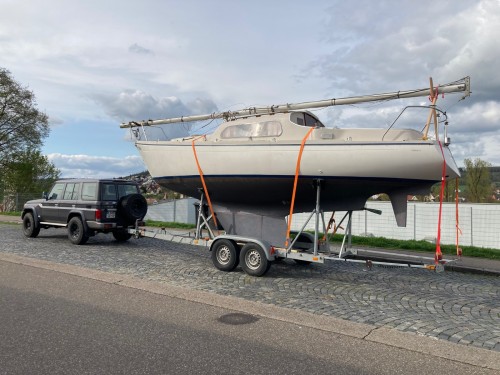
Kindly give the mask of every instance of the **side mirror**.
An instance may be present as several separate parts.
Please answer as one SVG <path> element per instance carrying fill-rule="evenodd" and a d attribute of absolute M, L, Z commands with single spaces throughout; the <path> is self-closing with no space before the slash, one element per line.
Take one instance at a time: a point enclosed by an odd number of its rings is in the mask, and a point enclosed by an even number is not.
<path fill-rule="evenodd" d="M 42 198 L 46 200 L 48 200 L 48 193 L 47 192 L 43 192 L 42 194 Z"/>

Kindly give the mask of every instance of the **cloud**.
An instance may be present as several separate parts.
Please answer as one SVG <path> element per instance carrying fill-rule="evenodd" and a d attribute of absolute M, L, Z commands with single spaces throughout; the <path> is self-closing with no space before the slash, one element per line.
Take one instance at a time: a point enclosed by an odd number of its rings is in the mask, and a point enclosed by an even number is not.
<path fill-rule="evenodd" d="M 142 160 L 139 156 L 128 156 L 124 158 L 119 158 L 103 156 L 77 155 L 71 155 L 65 154 L 53 153 L 47 155 L 48 159 L 61 171 L 61 177 L 66 178 L 113 178 L 126 176 L 146 170 L 146 168 Z"/>
<path fill-rule="evenodd" d="M 354 3 L 338 0 L 323 0 L 315 2 L 291 2 L 286 8 L 279 3 L 258 1 L 259 6 L 227 2 L 224 7 L 214 7 L 208 2 L 182 2 L 173 8 L 167 3 L 147 1 L 147 5 L 131 2 L 89 0 L 85 3 L 48 1 L 23 6 L 22 2 L 8 2 L 0 16 L 0 52 L 4 66 L 10 69 L 17 79 L 35 92 L 41 109 L 50 114 L 52 130 L 46 151 L 64 154 L 129 155 L 131 143 L 122 142 L 110 143 L 124 136 L 117 123 L 135 120 L 164 118 L 207 113 L 256 105 L 267 105 L 420 88 L 428 86 L 428 77 L 432 76 L 436 84 L 449 82 L 471 74 L 473 96 L 455 106 L 460 95 L 450 95 L 437 103 L 450 115 L 450 134 L 457 161 L 472 155 L 482 155 L 498 161 L 492 140 L 498 140 L 500 130 L 496 130 L 500 101 L 500 75 L 496 73 L 500 53 L 497 40 L 500 33 L 500 2 L 496 0 L 387 1 L 358 0 Z M 405 106 L 411 104 L 429 104 L 427 98 L 357 106 L 342 106 L 315 112 L 327 126 L 387 127 Z M 183 124 L 178 131 L 166 125 L 154 131 L 173 137 L 196 132 L 194 128 L 205 124 Z M 426 118 L 425 110 L 403 117 L 396 125 L 419 129 Z M 259 11 L 265 4 L 266 12 Z"/>
<path fill-rule="evenodd" d="M 129 47 L 129 52 L 137 54 L 148 55 L 154 55 L 154 53 L 152 50 L 145 48 L 141 46 L 136 43 L 135 43 L 130 46 Z"/>
<path fill-rule="evenodd" d="M 186 116 L 193 114 L 210 113 L 218 109 L 216 105 L 212 100 L 198 98 L 185 104 L 182 100 L 175 96 L 163 97 L 156 97 L 150 94 L 140 90 L 128 90 L 115 94 L 108 94 L 94 95 L 93 98 L 105 111 L 110 116 L 121 121 L 142 120 Z"/>
<path fill-rule="evenodd" d="M 497 40 L 495 36 L 500 35 L 500 9 L 498 1 L 484 0 L 480 1 L 404 2 L 378 1 L 376 8 L 371 1 L 358 1 L 354 13 L 350 2 L 336 1 L 328 11 L 330 19 L 325 28 L 325 34 L 332 35 L 325 39 L 330 43 L 330 52 L 312 60 L 305 70 L 304 74 L 312 73 L 330 81 L 332 86 L 337 90 L 358 93 L 369 93 L 373 90 L 379 91 L 383 87 L 392 87 L 391 82 L 411 87 L 419 80 L 423 80 L 432 75 L 443 83 L 472 74 L 477 93 L 500 95 L 497 89 L 500 84 L 500 76 L 495 73 L 497 65 L 490 62 L 500 60 L 500 51 L 497 47 Z"/>
<path fill-rule="evenodd" d="M 127 90 L 114 95 L 94 95 L 94 100 L 99 103 L 108 115 L 123 122 L 168 118 L 211 113 L 217 110 L 217 107 L 211 99 L 203 98 L 197 98 L 185 104 L 182 100 L 175 96 L 165 97 L 156 97 L 151 94 L 138 90 Z M 187 136 L 194 123 L 184 123 L 179 125 L 168 125 L 149 129 L 148 133 L 154 137 L 167 138 L 174 138 Z"/>
<path fill-rule="evenodd" d="M 471 133 L 476 134 L 486 134 L 499 131 L 500 119 L 500 102 L 494 101 L 487 101 L 483 102 L 476 102 L 469 106 L 466 106 L 462 108 L 458 108 L 456 112 L 453 116 L 453 123 L 452 123 L 454 131 L 467 134 L 469 137 Z"/>

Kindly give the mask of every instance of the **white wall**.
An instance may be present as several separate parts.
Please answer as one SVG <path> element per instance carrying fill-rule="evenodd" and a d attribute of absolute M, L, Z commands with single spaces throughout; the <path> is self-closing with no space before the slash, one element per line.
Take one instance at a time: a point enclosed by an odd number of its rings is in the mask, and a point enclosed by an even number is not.
<path fill-rule="evenodd" d="M 192 198 L 174 200 L 163 203 L 148 206 L 148 211 L 145 218 L 147 220 L 151 220 L 169 222 L 196 224 L 196 209 L 194 203 L 199 200 Z"/>

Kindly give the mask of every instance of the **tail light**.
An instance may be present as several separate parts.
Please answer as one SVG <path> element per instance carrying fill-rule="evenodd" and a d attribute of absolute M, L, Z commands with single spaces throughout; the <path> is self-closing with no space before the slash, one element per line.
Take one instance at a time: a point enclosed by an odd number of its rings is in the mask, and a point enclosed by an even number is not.
<path fill-rule="evenodd" d="M 96 209 L 95 213 L 95 217 L 96 221 L 100 221 L 102 218 L 102 210 L 98 209 Z"/>

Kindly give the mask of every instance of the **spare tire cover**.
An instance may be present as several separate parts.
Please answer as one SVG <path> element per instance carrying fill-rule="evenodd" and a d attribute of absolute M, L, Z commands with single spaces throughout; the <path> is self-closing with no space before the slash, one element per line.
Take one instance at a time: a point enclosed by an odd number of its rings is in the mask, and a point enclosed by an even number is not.
<path fill-rule="evenodd" d="M 137 220 L 142 220 L 145 216 L 147 212 L 147 202 L 145 198 L 140 194 L 131 194 L 121 198 L 119 202 L 118 207 L 124 218 L 128 222 L 134 223 L 136 219 Z"/>

